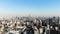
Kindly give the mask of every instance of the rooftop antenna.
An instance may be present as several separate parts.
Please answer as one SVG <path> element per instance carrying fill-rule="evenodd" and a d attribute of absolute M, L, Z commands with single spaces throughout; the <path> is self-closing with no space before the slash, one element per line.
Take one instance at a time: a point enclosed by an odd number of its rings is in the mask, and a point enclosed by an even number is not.
<path fill-rule="evenodd" d="M 28 17 L 31 17 L 31 14 L 29 14 Z"/>

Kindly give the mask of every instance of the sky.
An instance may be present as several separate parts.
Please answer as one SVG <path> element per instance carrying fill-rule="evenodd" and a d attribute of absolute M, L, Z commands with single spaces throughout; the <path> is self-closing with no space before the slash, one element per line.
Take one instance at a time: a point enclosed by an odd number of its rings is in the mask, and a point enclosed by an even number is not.
<path fill-rule="evenodd" d="M 0 0 L 0 16 L 25 16 L 29 15 L 38 16 L 60 16 L 60 0 Z"/>

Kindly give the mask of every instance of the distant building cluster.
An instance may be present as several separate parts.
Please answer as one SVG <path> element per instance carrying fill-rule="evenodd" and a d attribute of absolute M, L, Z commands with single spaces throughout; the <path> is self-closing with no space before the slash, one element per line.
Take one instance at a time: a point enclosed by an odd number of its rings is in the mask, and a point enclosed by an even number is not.
<path fill-rule="evenodd" d="M 8 19 L 3 19 L 5 18 L 0 19 L 0 34 L 60 34 L 60 18 L 58 17 L 32 17 L 28 16 L 30 17 L 19 17 Z"/>

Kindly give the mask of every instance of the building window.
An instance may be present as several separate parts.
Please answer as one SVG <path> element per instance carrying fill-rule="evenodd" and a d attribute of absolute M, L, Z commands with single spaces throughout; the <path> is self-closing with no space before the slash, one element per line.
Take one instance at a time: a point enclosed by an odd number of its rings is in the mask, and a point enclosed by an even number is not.
<path fill-rule="evenodd" d="M 10 33 L 8 34 L 12 34 L 14 33 Z"/>

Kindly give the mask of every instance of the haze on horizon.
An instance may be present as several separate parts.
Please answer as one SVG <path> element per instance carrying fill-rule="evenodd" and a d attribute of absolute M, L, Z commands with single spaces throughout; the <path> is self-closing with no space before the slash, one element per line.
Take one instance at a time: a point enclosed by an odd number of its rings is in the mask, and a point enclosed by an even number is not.
<path fill-rule="evenodd" d="M 60 16 L 60 0 L 0 0 L 0 16 L 26 16 L 30 14 L 34 16 Z"/>

